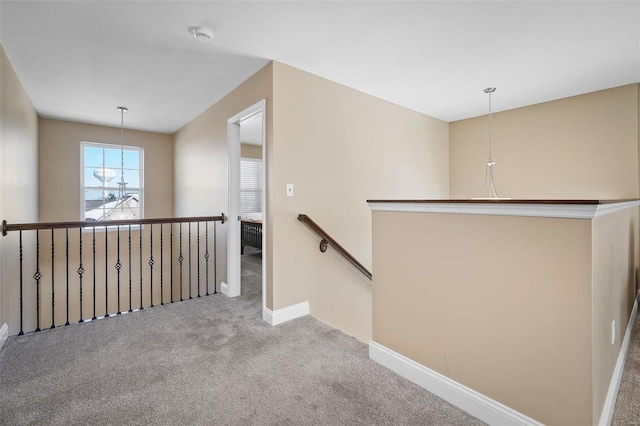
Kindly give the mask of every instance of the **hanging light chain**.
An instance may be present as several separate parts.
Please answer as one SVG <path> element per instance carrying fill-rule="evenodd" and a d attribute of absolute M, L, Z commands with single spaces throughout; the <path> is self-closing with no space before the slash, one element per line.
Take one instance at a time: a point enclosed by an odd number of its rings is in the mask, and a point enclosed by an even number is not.
<path fill-rule="evenodd" d="M 489 117 L 488 135 L 489 155 L 488 160 L 488 164 L 493 163 L 492 158 L 492 111 L 491 94 L 497 89 L 493 87 L 485 88 L 484 92 L 488 94 Z"/>
<path fill-rule="evenodd" d="M 123 117 L 124 117 L 125 108 L 124 107 L 120 107 L 121 115 L 121 182 L 124 182 L 124 143 L 125 139 L 124 132 L 124 121 Z"/>
<path fill-rule="evenodd" d="M 126 191 L 126 184 L 124 176 L 124 145 L 125 141 L 124 130 L 124 113 L 128 111 L 128 108 L 122 106 L 116 107 L 121 113 L 121 180 L 119 184 L 120 188 L 120 200 L 124 199 Z"/>

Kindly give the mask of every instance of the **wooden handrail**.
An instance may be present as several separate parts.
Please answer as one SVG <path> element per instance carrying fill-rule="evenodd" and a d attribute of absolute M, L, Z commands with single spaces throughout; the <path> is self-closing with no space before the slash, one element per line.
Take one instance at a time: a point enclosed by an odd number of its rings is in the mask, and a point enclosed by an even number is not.
<path fill-rule="evenodd" d="M 368 270 L 345 249 L 338 243 L 325 231 L 321 227 L 305 214 L 298 214 L 298 220 L 304 224 L 315 233 L 322 238 L 320 245 L 320 251 L 324 253 L 329 245 L 340 255 L 370 280 L 372 280 L 372 273 Z"/>
<path fill-rule="evenodd" d="M 26 223 L 16 224 L 8 224 L 6 220 L 2 220 L 2 235 L 6 236 L 8 232 L 12 231 L 25 230 L 53 229 L 76 228 L 106 227 L 113 226 L 141 225 L 145 224 L 199 222 L 216 221 L 224 223 L 226 219 L 225 214 L 218 216 L 207 216 L 168 218 L 159 218 L 119 220 L 99 221 L 81 221 L 59 222 Z"/>

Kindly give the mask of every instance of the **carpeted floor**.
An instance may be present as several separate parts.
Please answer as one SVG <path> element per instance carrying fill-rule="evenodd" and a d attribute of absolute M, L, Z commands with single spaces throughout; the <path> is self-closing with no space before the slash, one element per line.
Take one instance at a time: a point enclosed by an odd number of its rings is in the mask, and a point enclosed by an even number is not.
<path fill-rule="evenodd" d="M 243 256 L 243 296 L 233 299 L 218 295 L 91 322 L 9 339 L 0 354 L 0 423 L 14 425 L 36 424 L 67 425 L 137 424 L 314 425 L 473 425 L 481 422 L 368 359 L 367 346 L 309 317 L 300 318 L 275 327 L 268 326 L 261 318 L 260 255 L 253 251 Z"/>

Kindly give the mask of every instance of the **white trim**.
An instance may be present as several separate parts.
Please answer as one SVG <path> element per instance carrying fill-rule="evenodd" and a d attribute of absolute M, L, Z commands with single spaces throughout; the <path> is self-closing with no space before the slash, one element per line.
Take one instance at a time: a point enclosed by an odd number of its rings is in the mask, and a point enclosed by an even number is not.
<path fill-rule="evenodd" d="M 309 314 L 309 302 L 306 301 L 301 303 L 273 311 L 265 307 L 263 310 L 263 320 L 273 326 L 298 318 Z"/>
<path fill-rule="evenodd" d="M 427 203 L 387 202 L 368 202 L 371 211 L 402 212 L 435 213 L 478 215 L 519 216 L 532 217 L 566 218 L 583 219 L 591 219 L 628 208 L 640 206 L 640 201 L 630 201 L 626 202 L 603 204 L 520 204 L 498 203 Z"/>
<path fill-rule="evenodd" d="M 0 350 L 1 350 L 8 337 L 9 331 L 7 323 L 4 323 L 0 329 Z"/>
<path fill-rule="evenodd" d="M 458 407 L 488 424 L 505 426 L 510 425 L 542 425 L 539 422 L 461 384 L 450 379 L 422 365 L 371 340 L 369 347 L 369 357 L 380 364 L 421 387 Z"/>
<path fill-rule="evenodd" d="M 606 426 L 611 424 L 617 397 L 629 348 L 631 337 L 631 333 L 636 319 L 638 308 L 638 297 L 636 297 L 622 344 L 618 356 L 617 362 L 614 369 L 599 422 L 599 426 Z"/>
<path fill-rule="evenodd" d="M 597 217 L 623 210 L 629 208 L 640 206 L 640 201 L 631 201 L 615 203 L 603 204 L 599 205 L 595 213 L 594 217 Z"/>
<path fill-rule="evenodd" d="M 267 192 L 269 190 L 267 183 L 267 166 L 266 125 L 266 100 L 261 100 L 262 110 L 262 140 L 263 182 L 262 202 L 263 208 L 262 233 L 262 260 L 261 265 L 262 269 L 261 273 L 262 279 L 262 308 L 264 313 L 266 307 L 267 285 L 267 256 L 269 256 L 267 249 L 267 242 L 270 230 L 267 218 Z"/>
<path fill-rule="evenodd" d="M 231 117 L 227 121 L 227 137 L 229 184 L 229 210 L 228 219 L 229 227 L 227 237 L 227 271 L 228 291 L 227 296 L 232 297 L 240 296 L 241 290 L 240 234 L 241 230 L 238 218 L 240 207 L 240 126 L 241 122 L 262 112 L 263 142 L 263 153 L 264 155 L 265 123 L 266 101 L 263 99 Z M 266 277 L 263 273 L 263 308 L 265 303 L 265 283 Z M 265 230 L 265 220 L 263 220 L 263 248 L 264 250 Z M 266 204 L 262 217 L 266 219 Z M 264 184 L 266 189 L 266 180 Z"/>
<path fill-rule="evenodd" d="M 223 282 L 221 282 L 221 293 L 225 295 L 225 296 L 229 296 L 229 287 L 227 283 Z"/>
<path fill-rule="evenodd" d="M 273 322 L 273 311 L 265 307 L 263 309 L 263 321 L 267 322 L 270 325 L 274 325 Z"/>
<path fill-rule="evenodd" d="M 239 163 L 240 153 L 240 131 L 239 120 L 234 117 L 228 120 L 227 125 L 228 151 L 229 193 L 229 204 L 227 244 L 227 280 L 228 284 L 227 293 L 222 292 L 229 297 L 235 297 L 240 295 L 241 289 L 240 246 L 240 234 L 241 230 L 238 218 L 239 213 L 240 183 L 240 167 Z"/>

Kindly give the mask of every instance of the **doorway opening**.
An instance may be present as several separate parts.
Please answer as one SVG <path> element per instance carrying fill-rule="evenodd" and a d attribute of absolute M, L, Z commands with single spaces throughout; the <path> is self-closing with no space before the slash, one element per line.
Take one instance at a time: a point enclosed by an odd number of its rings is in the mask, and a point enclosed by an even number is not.
<path fill-rule="evenodd" d="M 262 100 L 227 120 L 227 125 L 229 160 L 229 216 L 227 285 L 222 288 L 223 293 L 230 297 L 245 295 L 249 297 L 257 297 L 261 295 L 263 313 L 265 309 L 266 278 L 265 263 L 266 234 L 265 169 L 265 101 Z"/>
<path fill-rule="evenodd" d="M 241 229 L 241 279 L 242 293 L 251 298 L 261 296 L 262 258 L 262 234 L 264 207 L 264 167 L 262 151 L 262 128 L 263 114 L 259 113 L 240 122 L 240 140 L 241 144 L 240 171 L 240 207 Z"/>

